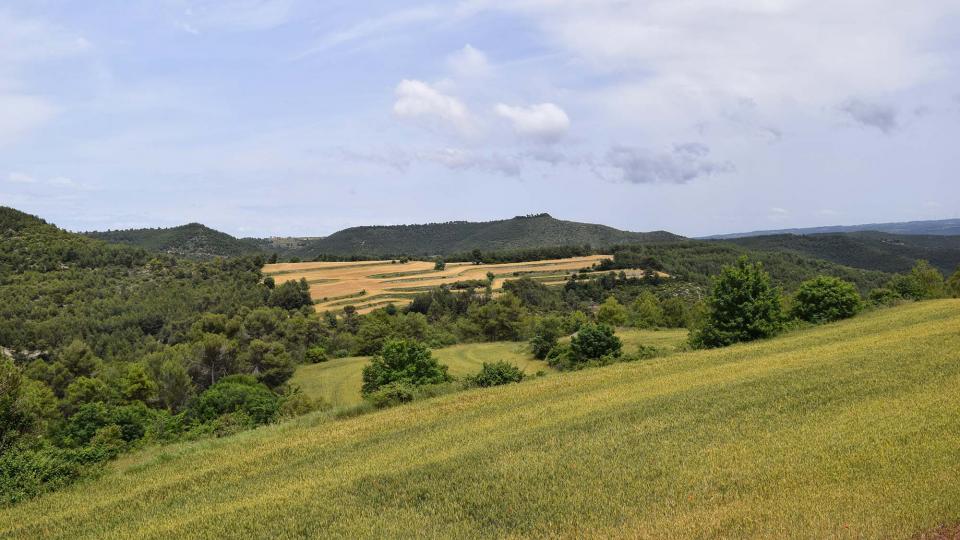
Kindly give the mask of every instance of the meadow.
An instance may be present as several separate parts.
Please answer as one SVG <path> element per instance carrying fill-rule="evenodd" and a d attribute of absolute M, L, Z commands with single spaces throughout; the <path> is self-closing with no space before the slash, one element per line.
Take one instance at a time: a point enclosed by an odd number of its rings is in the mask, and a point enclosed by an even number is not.
<path fill-rule="evenodd" d="M 362 382 L 362 369 L 369 361 L 369 357 L 360 356 L 334 359 L 322 363 L 300 366 L 291 380 L 291 384 L 299 386 L 308 397 L 321 399 L 335 407 L 356 405 L 362 401 L 360 390 Z M 539 372 L 554 373 L 546 362 L 535 359 L 530 352 L 528 344 L 523 341 L 461 344 L 434 350 L 433 355 L 441 363 L 448 366 L 450 374 L 457 377 L 475 374 L 481 369 L 483 363 L 505 361 L 518 367 L 528 375 L 533 375 Z M 650 345 L 669 350 L 681 345 L 686 339 L 687 331 L 678 329 L 646 330 L 624 328 L 618 329 L 617 334 L 624 343 L 624 352 L 634 352 L 640 344 Z"/>
<path fill-rule="evenodd" d="M 491 264 L 447 263 L 444 270 L 434 270 L 434 263 L 427 261 L 411 261 L 403 264 L 393 261 L 332 262 L 281 263 L 266 265 L 262 271 L 278 282 L 305 279 L 310 283 L 311 296 L 318 311 L 338 310 L 347 305 L 354 305 L 361 314 L 390 303 L 400 306 L 407 304 L 416 294 L 441 286 L 469 280 L 487 280 L 487 273 L 494 273 L 493 290 L 500 290 L 505 280 L 520 277 L 529 277 L 551 284 L 563 283 L 570 274 L 582 269 L 589 268 L 610 255 L 590 256 L 516 263 Z"/>
<path fill-rule="evenodd" d="M 122 457 L 101 477 L 0 511 L 0 538 L 379 537 L 570 537 L 691 538 L 714 537 L 799 538 L 908 538 L 960 519 L 960 300 L 939 300 L 874 311 L 843 322 L 795 331 L 770 340 L 544 377 L 518 384 L 451 394 L 344 420 L 318 413 L 229 437 L 153 448 Z"/>

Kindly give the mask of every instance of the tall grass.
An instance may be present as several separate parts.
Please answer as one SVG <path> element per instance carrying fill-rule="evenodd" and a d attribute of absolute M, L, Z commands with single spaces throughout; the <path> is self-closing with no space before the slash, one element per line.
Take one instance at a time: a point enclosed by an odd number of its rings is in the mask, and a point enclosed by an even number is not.
<path fill-rule="evenodd" d="M 904 538 L 960 518 L 960 300 L 909 305 L 871 313 L 853 320 L 797 332 L 768 341 L 546 377 L 528 383 L 464 392 L 339 421 L 316 415 L 226 438 L 157 448 L 121 460 L 101 478 L 0 511 L 0 537 L 30 538 L 311 537 L 628 537 L 651 538 L 752 537 L 763 538 Z"/>

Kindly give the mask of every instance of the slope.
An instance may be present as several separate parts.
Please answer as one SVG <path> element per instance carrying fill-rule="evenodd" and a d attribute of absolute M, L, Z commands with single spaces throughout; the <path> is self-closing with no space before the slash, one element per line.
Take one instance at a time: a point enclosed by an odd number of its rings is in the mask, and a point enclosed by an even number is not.
<path fill-rule="evenodd" d="M 877 223 L 845 226 L 831 226 L 770 230 L 762 230 L 740 233 L 722 234 L 705 237 L 705 239 L 726 239 L 766 235 L 793 234 L 799 235 L 829 233 L 844 233 L 864 231 L 872 231 L 906 235 L 960 235 L 960 219 L 945 219 L 943 220 L 934 220 L 903 222 Z"/>
<path fill-rule="evenodd" d="M 17 538 L 308 537 L 612 537 L 905 538 L 960 518 L 960 300 L 943 300 L 875 312 L 844 322 L 790 334 L 774 340 L 542 378 L 528 383 L 446 396 L 359 417 L 333 421 L 319 414 L 226 438 L 153 449 L 123 460 L 101 478 L 0 511 L 0 536 Z"/>
<path fill-rule="evenodd" d="M 840 234 L 776 235 L 749 237 L 727 240 L 752 250 L 773 251 L 790 251 L 852 267 L 889 272 L 901 272 L 909 270 L 918 259 L 926 260 L 948 275 L 960 267 L 960 236 L 932 235 L 900 235 L 871 231 Z"/>
<path fill-rule="evenodd" d="M 170 228 L 158 228 L 136 229 L 83 233 L 87 236 L 109 242 L 136 246 L 150 251 L 167 253 L 186 257 L 206 259 L 217 257 L 229 257 L 260 253 L 261 247 L 258 242 L 246 239 L 242 240 L 225 233 L 210 228 L 198 223 L 192 223 Z"/>
<path fill-rule="evenodd" d="M 676 240 L 682 238 L 667 232 L 638 233 L 623 231 L 608 226 L 559 220 L 546 213 L 532 216 L 521 216 L 506 220 L 483 222 L 470 222 L 462 221 L 416 225 L 370 226 L 348 228 L 326 237 L 309 242 L 303 247 L 295 251 L 299 255 L 312 258 L 319 254 L 352 255 L 398 255 L 429 256 L 468 252 L 474 249 L 485 251 L 498 251 L 588 244 L 594 247 L 602 247 L 617 244 Z"/>

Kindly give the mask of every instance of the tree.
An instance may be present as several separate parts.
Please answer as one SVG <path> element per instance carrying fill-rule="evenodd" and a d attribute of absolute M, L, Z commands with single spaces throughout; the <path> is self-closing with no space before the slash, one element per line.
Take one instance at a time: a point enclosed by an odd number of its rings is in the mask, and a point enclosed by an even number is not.
<path fill-rule="evenodd" d="M 854 285 L 850 283 L 831 276 L 819 276 L 819 277 L 803 282 L 796 293 L 791 311 L 791 316 L 804 321 L 815 323 L 829 322 L 852 317 L 862 308 L 862 300 L 859 293 Z"/>
<path fill-rule="evenodd" d="M 4 356 L 0 355 L 0 454 L 16 442 L 25 430 L 29 422 L 28 418 L 23 413 L 18 406 L 23 378 L 18 368 Z"/>
<path fill-rule="evenodd" d="M 471 255 L 473 264 L 479 265 L 483 263 L 482 252 L 478 249 L 473 249 Z"/>
<path fill-rule="evenodd" d="M 570 352 L 573 360 L 580 363 L 605 357 L 620 357 L 622 350 L 622 342 L 614 333 L 613 328 L 605 324 L 588 324 L 583 327 L 572 337 L 570 345 Z"/>
<path fill-rule="evenodd" d="M 202 393 L 190 406 L 188 412 L 189 417 L 200 422 L 207 422 L 215 419 L 223 415 L 241 412 L 250 417 L 256 424 L 263 424 L 271 422 L 276 416 L 280 406 L 279 397 L 262 384 L 258 383 L 252 376 L 234 375 L 225 378 Z"/>
<path fill-rule="evenodd" d="M 370 364 L 364 367 L 362 377 L 362 394 L 367 395 L 390 383 L 401 382 L 416 386 L 442 383 L 452 379 L 447 373 L 448 367 L 438 363 L 432 356 L 429 348 L 418 342 L 407 340 L 390 340 L 385 343 L 379 354 L 372 357 Z"/>
<path fill-rule="evenodd" d="M 687 326 L 689 319 L 686 305 L 682 299 L 678 296 L 672 296 L 661 302 L 664 326 L 671 328 L 682 328 Z"/>
<path fill-rule="evenodd" d="M 741 257 L 735 265 L 723 267 L 715 283 L 707 305 L 708 312 L 705 321 L 692 335 L 691 339 L 693 346 L 701 348 L 721 347 L 735 343 L 769 337 L 779 332 L 782 327 L 782 313 L 780 292 L 771 285 L 770 276 L 765 272 L 761 263 L 751 264 L 746 257 Z"/>
<path fill-rule="evenodd" d="M 919 285 L 920 299 L 933 299 L 945 296 L 946 290 L 944 279 L 940 271 L 924 260 L 919 260 L 912 269 L 910 274 L 916 280 Z"/>
<path fill-rule="evenodd" d="M 653 328 L 665 325 L 665 317 L 664 312 L 658 299 L 652 292 L 644 290 L 631 306 L 628 319 L 630 326 L 641 328 Z"/>
<path fill-rule="evenodd" d="M 276 253 L 272 253 L 268 260 L 268 264 L 276 264 L 278 260 L 278 254 Z"/>
<path fill-rule="evenodd" d="M 281 307 L 288 310 L 295 310 L 305 306 L 311 306 L 313 303 L 309 293 L 309 285 L 304 278 L 299 282 L 291 281 L 287 281 L 272 290 L 269 297 L 268 305 L 272 306 Z"/>
<path fill-rule="evenodd" d="M 550 351 L 557 345 L 558 339 L 563 333 L 562 329 L 564 321 L 555 316 L 548 316 L 542 318 L 538 321 L 534 332 L 534 336 L 530 342 L 532 351 L 536 359 L 545 359 Z"/>
<path fill-rule="evenodd" d="M 444 259 L 442 258 L 437 258 L 435 262 L 434 269 L 436 271 L 441 271 L 445 270 L 446 264 Z"/>
<path fill-rule="evenodd" d="M 627 309 L 611 294 L 600 306 L 597 313 L 597 320 L 602 323 L 612 326 L 623 326 L 627 320 Z"/>
<path fill-rule="evenodd" d="M 947 291 L 950 296 L 954 298 L 960 298 L 960 267 L 958 267 L 954 274 L 947 280 L 946 285 Z"/>
<path fill-rule="evenodd" d="M 206 334 L 199 343 L 195 345 L 194 361 L 191 367 L 194 374 L 194 378 L 200 386 L 205 387 L 214 385 L 219 378 L 237 372 L 237 361 L 236 344 L 219 334 Z"/>

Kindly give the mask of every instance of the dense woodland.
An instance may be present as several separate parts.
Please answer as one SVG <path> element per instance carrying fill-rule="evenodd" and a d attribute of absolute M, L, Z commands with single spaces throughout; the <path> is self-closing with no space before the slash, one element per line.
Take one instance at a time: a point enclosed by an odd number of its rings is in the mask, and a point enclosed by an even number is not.
<path fill-rule="evenodd" d="M 412 400 L 430 387 L 487 386 L 523 379 L 513 366 L 492 364 L 467 380 L 454 382 L 430 356 L 430 348 L 457 343 L 491 341 L 529 342 L 530 353 L 558 369 L 576 369 L 618 361 L 640 360 L 663 353 L 652 348 L 623 351 L 612 328 L 626 326 L 691 328 L 691 346 L 710 347 L 774 335 L 793 322 L 816 323 L 850 316 L 866 306 L 960 294 L 960 272 L 945 280 L 939 269 L 922 262 L 901 275 L 855 269 L 791 252 L 755 251 L 728 243 L 681 241 L 612 246 L 613 259 L 571 275 L 564 285 L 549 287 L 527 277 L 506 282 L 501 293 L 493 294 L 491 280 L 472 283 L 462 289 L 440 288 L 417 295 L 407 307 L 388 306 L 363 316 L 349 305 L 340 312 L 314 313 L 307 282 L 277 282 L 261 273 L 263 255 L 196 260 L 72 234 L 13 209 L 0 208 L 0 433 L 0 504 L 10 504 L 90 474 L 115 455 L 144 445 L 198 437 L 221 436 L 326 406 L 306 398 L 287 383 L 297 365 L 342 356 L 373 355 L 363 391 L 376 407 Z M 481 252 L 475 249 L 462 256 L 479 263 L 582 255 L 593 249 L 588 246 Z M 729 320 L 748 320 L 750 327 L 730 326 Z M 639 268 L 649 270 L 638 277 L 625 273 Z"/>

